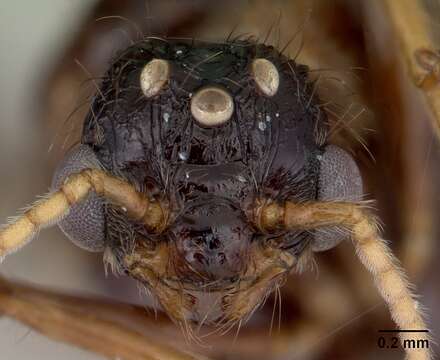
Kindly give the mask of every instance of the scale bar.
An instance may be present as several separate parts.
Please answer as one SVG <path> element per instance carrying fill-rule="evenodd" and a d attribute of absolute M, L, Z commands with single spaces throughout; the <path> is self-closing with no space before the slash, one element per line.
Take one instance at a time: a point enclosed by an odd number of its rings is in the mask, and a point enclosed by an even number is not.
<path fill-rule="evenodd" d="M 378 330 L 379 333 L 414 333 L 429 333 L 429 330 L 419 330 L 407 329 L 404 329 L 400 330 Z"/>

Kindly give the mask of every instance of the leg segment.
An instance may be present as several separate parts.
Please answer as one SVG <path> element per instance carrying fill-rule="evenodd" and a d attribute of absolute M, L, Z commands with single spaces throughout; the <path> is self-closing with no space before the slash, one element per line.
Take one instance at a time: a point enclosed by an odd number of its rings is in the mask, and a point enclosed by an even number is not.
<path fill-rule="evenodd" d="M 351 232 L 357 255 L 362 263 L 373 276 L 377 288 L 389 307 L 392 318 L 400 329 L 423 330 L 427 329 L 418 304 L 407 280 L 397 261 L 384 241 L 380 238 L 376 221 L 362 206 L 355 203 L 335 202 L 322 202 L 303 204 L 296 204 L 287 201 L 283 206 L 275 204 L 271 204 L 260 209 L 259 224 L 264 229 L 278 228 L 291 229 L 314 229 L 327 226 L 342 226 L 348 228 Z M 407 349 L 407 359 L 413 360 L 420 359 L 426 360 L 431 359 L 430 349 Z M 418 333 L 417 338 L 429 340 L 428 333 Z M 410 334 L 401 333 L 402 345 Z"/>

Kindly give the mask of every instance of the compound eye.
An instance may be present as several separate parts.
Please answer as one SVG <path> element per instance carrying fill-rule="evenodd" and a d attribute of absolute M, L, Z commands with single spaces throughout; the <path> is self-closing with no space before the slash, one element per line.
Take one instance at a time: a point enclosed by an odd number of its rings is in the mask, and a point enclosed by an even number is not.
<path fill-rule="evenodd" d="M 196 121 L 201 125 L 207 127 L 212 127 L 220 125 L 228 121 L 232 116 L 234 109 L 234 104 L 231 95 L 223 89 L 215 87 L 208 87 L 200 90 L 192 97 L 191 104 L 191 112 Z"/>
<path fill-rule="evenodd" d="M 140 84 L 143 94 L 148 98 L 157 95 L 162 88 L 166 85 L 169 79 L 170 73 L 170 66 L 168 62 L 164 60 L 160 59 L 153 59 L 145 65 L 141 73 L 140 78 Z"/>
<path fill-rule="evenodd" d="M 61 220 L 58 224 L 61 229 L 74 244 L 86 250 L 93 252 L 99 252 L 104 250 L 105 246 L 105 225 L 104 202 L 95 192 L 91 192 L 84 201 L 76 204 L 71 207 L 67 216 Z M 88 145 L 81 144 L 70 151 L 56 169 L 52 182 L 51 190 L 56 192 L 62 185 L 66 178 L 85 169 L 100 167 L 99 162 L 94 152 Z"/>
<path fill-rule="evenodd" d="M 271 97 L 277 93 L 279 85 L 279 74 L 277 69 L 273 63 L 266 59 L 262 58 L 254 59 L 251 66 L 251 72 L 258 87 L 266 96 Z"/>
<path fill-rule="evenodd" d="M 358 202 L 362 200 L 363 196 L 363 184 L 361 175 L 356 163 L 352 157 L 342 149 L 334 145 L 327 145 L 320 159 L 320 167 L 318 185 L 318 200 L 323 201 L 337 201 Z M 335 227 L 323 227 L 325 228 L 316 229 L 312 246 L 312 251 L 325 251 L 335 246 L 351 235 L 347 230 Z"/>

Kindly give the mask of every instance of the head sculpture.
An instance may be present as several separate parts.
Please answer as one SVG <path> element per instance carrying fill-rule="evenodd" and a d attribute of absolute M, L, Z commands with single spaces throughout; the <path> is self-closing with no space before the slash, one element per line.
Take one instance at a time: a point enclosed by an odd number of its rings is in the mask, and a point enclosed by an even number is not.
<path fill-rule="evenodd" d="M 248 42 L 212 43 L 149 39 L 136 44 L 118 55 L 108 71 L 84 125 L 81 144 L 68 155 L 55 174 L 53 188 L 58 188 L 69 175 L 92 166 L 124 179 L 154 202 L 165 204 L 166 211 L 160 226 L 149 227 L 126 216 L 124 208 L 105 201 L 93 193 L 82 203 L 75 206 L 60 224 L 65 233 L 78 245 L 92 251 L 105 251 L 107 260 L 117 269 L 139 280 L 155 294 L 164 308 L 174 319 L 210 322 L 235 321 L 247 317 L 291 271 L 300 268 L 314 251 L 325 250 L 337 244 L 342 239 L 328 228 L 325 237 L 318 232 L 276 230 L 266 232 L 254 218 L 260 206 L 285 201 L 300 203 L 321 199 L 355 200 L 361 197 L 362 185 L 356 166 L 350 156 L 336 147 L 326 144 L 326 115 L 322 112 L 306 67 L 295 63 L 270 46 Z"/>

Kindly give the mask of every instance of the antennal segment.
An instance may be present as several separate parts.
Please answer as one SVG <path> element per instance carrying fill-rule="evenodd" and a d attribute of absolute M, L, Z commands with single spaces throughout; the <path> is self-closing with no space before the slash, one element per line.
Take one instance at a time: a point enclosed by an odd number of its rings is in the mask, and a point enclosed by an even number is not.
<path fill-rule="evenodd" d="M 296 204 L 289 201 L 282 205 L 273 203 L 261 206 L 257 210 L 256 216 L 257 224 L 266 231 L 277 228 L 290 230 L 297 229 L 307 230 L 330 226 L 341 226 L 350 229 L 357 256 L 361 262 L 373 276 L 377 289 L 387 304 L 394 321 L 401 330 L 406 329 L 422 331 L 428 329 L 422 316 L 420 307 L 402 270 L 393 254 L 379 234 L 377 223 L 372 215 L 368 213 L 362 204 L 346 202 L 314 202 L 302 204 Z M 408 348 L 404 346 L 409 334 L 401 331 L 400 336 L 404 348 L 407 353 L 407 360 L 413 360 L 420 359 L 427 360 L 431 359 L 431 353 L 429 348 Z M 419 336 L 424 336 L 425 340 L 430 341 L 428 333 L 422 332 Z"/>
<path fill-rule="evenodd" d="M 49 194 L 43 199 L 38 201 L 13 221 L 0 229 L 0 259 L 24 246 L 43 228 L 54 225 L 67 215 L 71 207 L 85 199 L 89 191 L 94 191 L 116 205 L 123 207 L 129 217 L 144 223 L 146 227 L 156 232 L 162 231 L 166 222 L 165 211 L 159 202 L 152 201 L 144 194 L 137 191 L 132 184 L 97 169 L 87 169 L 69 176 L 59 190 Z"/>

